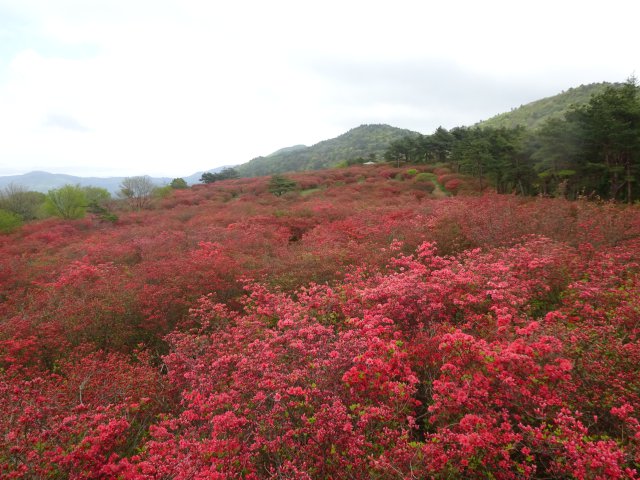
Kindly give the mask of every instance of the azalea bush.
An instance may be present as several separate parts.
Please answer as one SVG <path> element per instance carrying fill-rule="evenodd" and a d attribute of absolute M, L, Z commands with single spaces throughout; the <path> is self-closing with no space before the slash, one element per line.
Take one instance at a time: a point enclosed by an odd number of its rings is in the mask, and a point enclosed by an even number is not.
<path fill-rule="evenodd" d="M 121 214 L 117 222 L 51 219 L 27 224 L 0 239 L 0 449 L 1 478 L 105 478 L 123 479 L 212 478 L 406 478 L 587 479 L 638 478 L 640 459 L 640 212 L 637 207 L 548 199 L 525 199 L 491 193 L 435 198 L 412 181 L 396 182 L 397 168 L 361 167 L 292 175 L 297 184 L 314 192 L 277 196 L 268 193 L 268 179 L 236 179 L 174 192 L 153 210 Z"/>

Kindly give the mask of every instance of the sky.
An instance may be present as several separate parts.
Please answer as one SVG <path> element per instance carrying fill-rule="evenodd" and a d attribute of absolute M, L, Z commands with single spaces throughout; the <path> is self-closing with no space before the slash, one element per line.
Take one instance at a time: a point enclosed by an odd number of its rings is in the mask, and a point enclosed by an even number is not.
<path fill-rule="evenodd" d="M 224 165 L 239 164 L 290 145 L 311 145 L 363 124 L 383 123 L 428 134 L 437 128 L 470 125 L 526 103 L 587 83 L 624 81 L 640 71 L 637 29 L 640 7 L 638 0 L 578 1 L 414 0 L 232 1 L 194 0 L 0 0 L 0 176 L 39 170 L 85 176 L 119 176 L 144 175 L 178 177 Z"/>

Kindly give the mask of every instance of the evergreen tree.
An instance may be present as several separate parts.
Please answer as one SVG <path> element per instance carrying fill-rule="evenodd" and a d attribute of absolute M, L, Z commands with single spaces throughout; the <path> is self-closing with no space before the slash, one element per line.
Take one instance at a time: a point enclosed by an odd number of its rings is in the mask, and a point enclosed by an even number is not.
<path fill-rule="evenodd" d="M 284 176 L 280 175 L 273 175 L 270 180 L 268 187 L 269 191 L 275 195 L 280 196 L 288 192 L 293 191 L 296 187 L 296 182 Z"/>
<path fill-rule="evenodd" d="M 206 172 L 201 175 L 200 181 L 206 184 L 213 183 L 217 181 L 225 180 L 229 179 L 238 178 L 239 174 L 234 168 L 225 168 L 220 172 L 216 173 Z"/>
<path fill-rule="evenodd" d="M 188 188 L 188 185 L 186 181 L 182 178 L 175 178 L 170 182 L 170 187 L 174 189 L 184 189 Z"/>
<path fill-rule="evenodd" d="M 630 202 L 632 201 L 634 188 L 640 168 L 640 90 L 634 77 L 629 79 L 621 88 L 608 87 L 604 92 L 593 97 L 586 106 L 573 110 L 567 117 L 572 121 L 576 121 L 581 128 L 583 141 L 583 156 L 586 161 L 599 166 L 603 180 L 600 193 L 612 199 L 623 198 Z"/>

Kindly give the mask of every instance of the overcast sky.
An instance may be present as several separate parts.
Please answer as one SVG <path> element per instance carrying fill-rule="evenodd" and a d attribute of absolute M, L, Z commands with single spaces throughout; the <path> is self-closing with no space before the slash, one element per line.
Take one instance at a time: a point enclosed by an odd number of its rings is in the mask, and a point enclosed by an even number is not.
<path fill-rule="evenodd" d="M 80 175 L 126 175 L 183 176 L 225 164 L 239 164 L 289 145 L 313 144 L 365 123 L 384 123 L 429 134 L 440 125 L 448 128 L 471 124 L 520 105 L 585 83 L 622 81 L 640 71 L 639 4 L 638 0 L 579 1 L 426 1 L 390 1 L 163 0 L 0 0 L 0 176 L 37 170 Z"/>

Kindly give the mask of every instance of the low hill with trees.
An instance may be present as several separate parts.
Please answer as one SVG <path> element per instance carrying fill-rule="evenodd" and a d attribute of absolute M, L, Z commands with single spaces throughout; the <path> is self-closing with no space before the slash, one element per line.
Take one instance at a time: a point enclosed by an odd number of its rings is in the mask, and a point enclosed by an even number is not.
<path fill-rule="evenodd" d="M 607 87 L 617 87 L 622 85 L 604 82 L 584 85 L 566 90 L 559 94 L 532 102 L 513 109 L 509 112 L 502 113 L 484 121 L 478 122 L 475 126 L 482 128 L 513 128 L 521 126 L 531 129 L 539 128 L 548 120 L 554 118 L 558 119 L 563 117 L 565 113 L 574 107 L 587 104 L 593 96 L 602 93 Z"/>
<path fill-rule="evenodd" d="M 626 201 L 630 203 L 640 198 L 640 89 L 634 77 L 623 84 L 606 84 L 601 91 L 592 95 L 586 103 L 574 105 L 550 118 L 535 128 L 528 128 L 521 125 L 513 127 L 478 126 L 471 128 L 459 127 L 449 130 L 440 128 L 430 135 L 408 136 L 393 142 L 384 157 L 396 163 L 444 164 L 454 172 L 472 175 L 485 187 L 494 189 L 500 193 L 516 192 L 523 195 L 563 196 L 573 199 L 583 196 L 594 198 Z"/>
<path fill-rule="evenodd" d="M 384 152 L 393 141 L 408 135 L 419 135 L 415 132 L 386 125 L 361 125 L 335 138 L 320 142 L 310 147 L 298 146 L 285 148 L 265 157 L 258 157 L 247 163 L 234 167 L 241 176 L 256 176 L 295 171 L 315 170 L 333 167 L 340 163 L 361 163 L 371 160 L 382 160 Z"/>

